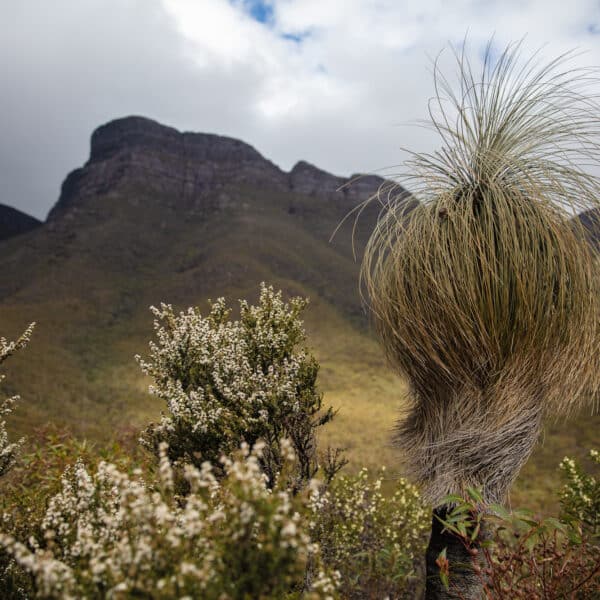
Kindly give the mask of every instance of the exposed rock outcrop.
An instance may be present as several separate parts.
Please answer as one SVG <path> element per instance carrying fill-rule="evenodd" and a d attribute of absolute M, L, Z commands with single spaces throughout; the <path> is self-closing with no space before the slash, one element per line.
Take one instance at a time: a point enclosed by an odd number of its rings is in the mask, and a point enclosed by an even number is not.
<path fill-rule="evenodd" d="M 279 168 L 259 154 L 254 148 L 236 139 L 209 134 L 183 133 L 143 117 L 128 117 L 112 121 L 96 129 L 92 135 L 90 157 L 84 167 L 72 171 L 64 181 L 59 200 L 49 214 L 49 221 L 77 207 L 85 205 L 86 199 L 128 187 L 148 188 L 169 198 L 179 200 L 183 205 L 190 206 L 202 201 L 207 192 L 230 182 L 267 185 L 274 189 L 286 189 L 287 177 Z"/>

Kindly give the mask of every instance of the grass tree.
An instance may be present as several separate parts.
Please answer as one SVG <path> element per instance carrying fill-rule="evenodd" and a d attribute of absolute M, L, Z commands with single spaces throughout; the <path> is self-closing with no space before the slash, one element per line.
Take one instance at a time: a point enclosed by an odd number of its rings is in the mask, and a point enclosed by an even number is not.
<path fill-rule="evenodd" d="M 448 512 L 443 498 L 451 494 L 464 495 L 469 488 L 481 488 L 483 503 L 501 502 L 534 447 L 545 418 L 570 414 L 592 399 L 600 386 L 600 289 L 595 252 L 586 241 L 583 229 L 572 218 L 575 212 L 599 205 L 600 185 L 588 168 L 600 159 L 598 137 L 600 108 L 593 91 L 598 79 L 592 69 L 571 68 L 572 53 L 544 63 L 539 52 L 525 60 L 520 42 L 496 54 L 489 44 L 481 69 L 475 69 L 464 51 L 455 51 L 457 83 L 441 74 L 438 61 L 434 67 L 435 95 L 430 105 L 431 125 L 441 139 L 441 148 L 433 153 L 413 153 L 407 162 L 417 206 L 408 212 L 403 198 L 388 200 L 368 245 L 364 258 L 362 277 L 383 345 L 392 364 L 410 382 L 410 400 L 396 437 L 405 454 L 408 467 L 435 507 L 432 534 L 428 551 L 428 598 L 453 597 L 437 576 L 436 558 L 444 546 L 451 566 L 450 576 L 463 598 L 479 597 L 481 582 L 463 545 L 444 531 L 438 519 Z"/>

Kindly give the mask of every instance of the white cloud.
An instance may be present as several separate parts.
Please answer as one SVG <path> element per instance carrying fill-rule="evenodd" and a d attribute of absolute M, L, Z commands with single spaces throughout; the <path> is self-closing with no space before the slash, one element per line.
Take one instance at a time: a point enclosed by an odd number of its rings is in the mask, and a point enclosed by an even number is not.
<path fill-rule="evenodd" d="M 0 115 L 0 200 L 42 216 L 57 197 L 59 184 L 69 170 L 84 163 L 91 129 L 110 119 L 129 114 L 143 114 L 182 129 L 220 133 L 244 139 L 284 168 L 303 158 L 339 174 L 374 170 L 401 162 L 400 146 L 428 149 L 433 142 L 429 134 L 400 124 L 426 116 L 427 100 L 432 94 L 430 58 L 449 42 L 460 43 L 467 31 L 475 59 L 493 33 L 498 47 L 527 35 L 527 48 L 545 47 L 549 57 L 576 46 L 587 52 L 579 62 L 600 64 L 600 37 L 588 30 L 600 24 L 600 15 L 595 1 L 487 0 L 421 0 L 267 0 L 273 17 L 266 25 L 255 20 L 242 0 L 59 0 L 22 0 L 0 7 L 0 76 L 3 82 Z"/>

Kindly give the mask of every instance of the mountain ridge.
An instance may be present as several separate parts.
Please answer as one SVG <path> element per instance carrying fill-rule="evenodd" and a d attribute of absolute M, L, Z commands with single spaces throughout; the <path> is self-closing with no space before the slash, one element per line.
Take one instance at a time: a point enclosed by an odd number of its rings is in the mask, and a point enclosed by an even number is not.
<path fill-rule="evenodd" d="M 142 351 L 152 334 L 152 318 L 147 306 L 165 301 L 182 308 L 192 305 L 204 306 L 208 297 L 255 298 L 261 280 L 283 290 L 286 296 L 300 295 L 312 298 L 305 320 L 311 337 L 326 355 L 354 355 L 355 347 L 377 349 L 367 332 L 367 321 L 358 290 L 358 264 L 352 252 L 362 250 L 381 208 L 375 202 L 367 206 L 357 224 L 348 218 L 330 243 L 332 234 L 347 215 L 387 183 L 381 178 L 370 176 L 358 179 L 337 177 L 301 160 L 287 173 L 242 141 L 209 134 L 182 133 L 143 117 L 128 117 L 103 124 L 92 133 L 87 161 L 65 177 L 58 200 L 43 225 L 19 237 L 5 240 L 0 247 L 0 332 L 12 338 L 31 320 L 39 324 L 27 353 L 36 364 L 37 378 L 29 377 L 30 362 L 15 356 L 8 383 L 28 401 L 28 418 L 40 423 L 57 417 L 87 432 L 99 422 L 113 426 L 126 414 L 135 421 L 153 403 L 138 386 L 143 377 L 130 362 L 133 355 Z M 353 340 L 347 350 L 331 341 L 335 338 Z M 132 371 L 123 376 L 123 364 Z"/>
<path fill-rule="evenodd" d="M 176 197 L 190 210 L 202 210 L 208 194 L 228 184 L 249 185 L 280 192 L 292 192 L 353 201 L 364 197 L 366 191 L 372 193 L 386 181 L 374 175 L 345 178 L 330 174 L 305 161 L 299 161 L 289 172 L 285 172 L 248 144 L 238 139 L 206 133 L 182 132 L 144 117 L 132 116 L 114 120 L 97 128 L 91 136 L 90 155 L 86 163 L 68 174 L 62 185 L 60 197 L 48 214 L 48 222 L 74 209 L 80 208 L 84 198 L 106 193 L 120 184 L 123 178 L 143 180 L 146 186 L 159 193 Z M 347 185 L 353 178 L 358 180 L 352 185 Z"/>

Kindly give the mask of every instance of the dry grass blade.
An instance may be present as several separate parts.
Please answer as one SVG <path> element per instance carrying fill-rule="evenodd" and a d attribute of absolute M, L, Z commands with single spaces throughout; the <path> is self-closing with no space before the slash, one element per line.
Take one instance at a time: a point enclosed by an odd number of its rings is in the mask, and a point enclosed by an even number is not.
<path fill-rule="evenodd" d="M 572 212 L 599 205 L 600 184 L 585 168 L 600 159 L 598 98 L 590 91 L 599 83 L 593 70 L 567 68 L 574 55 L 566 54 L 544 65 L 538 55 L 523 61 L 521 44 L 511 45 L 494 61 L 489 49 L 478 77 L 464 53 L 454 52 L 458 67 L 458 84 L 456 88 L 434 67 L 436 96 L 430 108 L 431 124 L 440 135 L 443 147 L 432 154 L 413 154 L 406 166 L 414 173 L 410 182 L 420 206 L 408 212 L 404 199 L 388 202 L 368 244 L 361 275 L 387 356 L 411 384 L 411 409 L 399 428 L 398 439 L 406 451 L 410 468 L 434 501 L 472 485 L 483 485 L 490 500 L 501 500 L 534 446 L 544 416 L 569 413 L 597 394 L 600 384 L 600 290 L 597 258 L 580 227 L 573 225 Z"/>

